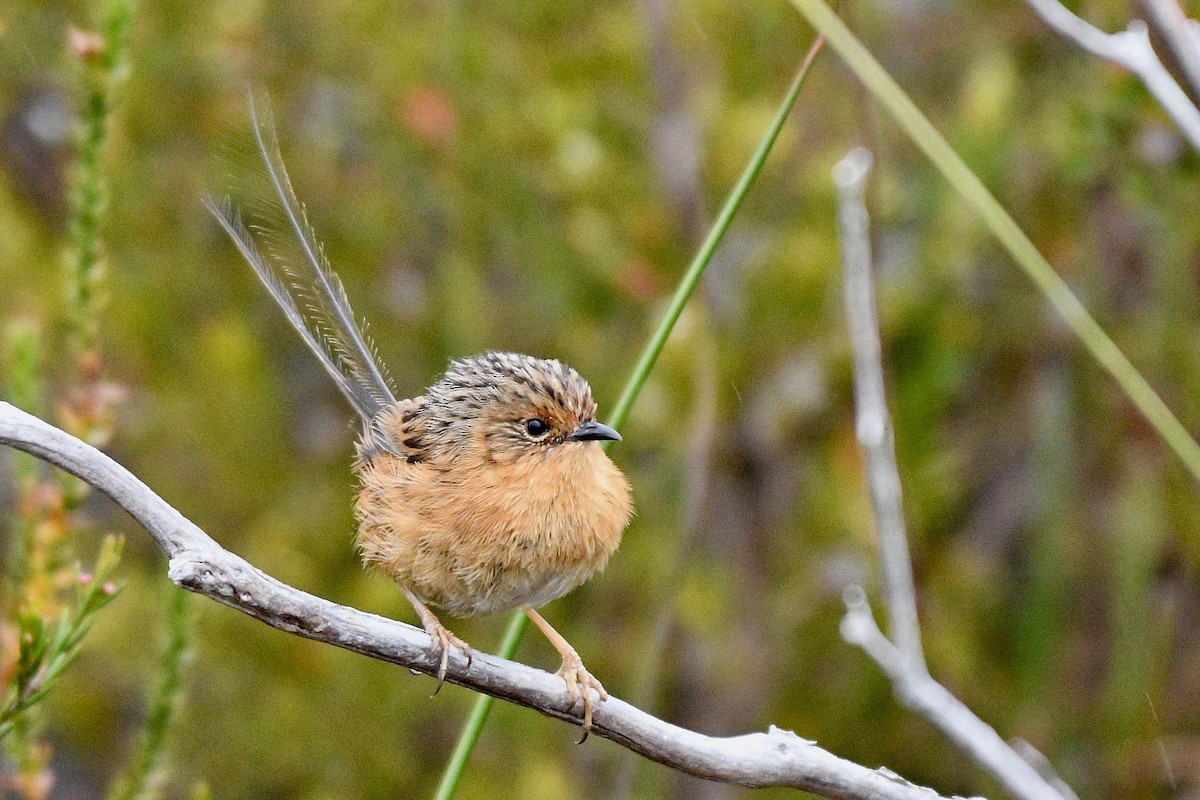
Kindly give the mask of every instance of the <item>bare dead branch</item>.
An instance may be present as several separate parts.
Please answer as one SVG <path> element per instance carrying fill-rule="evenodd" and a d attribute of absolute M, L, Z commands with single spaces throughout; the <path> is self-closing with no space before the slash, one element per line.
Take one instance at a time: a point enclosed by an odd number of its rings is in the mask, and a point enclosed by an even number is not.
<path fill-rule="evenodd" d="M 1200 96 L 1200 25 L 1188 18 L 1178 0 L 1141 0 L 1139 5 L 1143 10 L 1149 24 L 1166 45 L 1178 66 L 1186 86 L 1190 89 L 1192 101 Z"/>
<path fill-rule="evenodd" d="M 872 155 L 863 148 L 855 148 L 834 167 L 833 177 L 839 193 L 839 218 L 844 266 L 844 301 L 854 361 L 857 436 L 864 456 L 880 544 L 880 564 L 895 643 L 884 636 L 876 624 L 861 587 L 847 587 L 844 597 L 848 609 L 840 627 L 844 640 L 863 649 L 887 675 L 900 702 L 920 714 L 999 781 L 1013 795 L 1024 800 L 1075 800 L 1074 795 L 1061 780 L 1048 780 L 967 707 L 929 675 L 921 650 L 915 591 L 904 523 L 900 481 L 895 457 L 893 429 L 885 398 L 880 337 L 872 274 L 868 215 L 863 196 Z"/>
<path fill-rule="evenodd" d="M 925 665 L 921 644 L 915 592 L 901 499 L 901 485 L 894 454 L 894 433 L 886 406 L 880 342 L 874 298 L 867 214 L 862 198 L 872 155 L 863 148 L 854 148 L 835 168 L 834 179 L 840 192 L 839 219 L 844 260 L 844 300 L 854 359 L 854 387 L 856 406 L 856 434 L 866 462 L 868 483 L 877 526 L 882 574 L 893 640 L 912 668 L 923 672 Z"/>
<path fill-rule="evenodd" d="M 845 597 L 847 612 L 841 624 L 842 636 L 846 641 L 863 649 L 889 678 L 900 702 L 929 721 L 951 741 L 996 778 L 1013 796 L 1027 800 L 1077 800 L 1075 794 L 1056 775 L 1048 779 L 999 736 L 997 732 L 925 671 L 912 669 L 905 661 L 902 653 L 879 630 L 861 588 L 849 587 Z M 1036 758 L 1047 769 L 1049 764 L 1039 754 Z"/>
<path fill-rule="evenodd" d="M 0 402 L 0 442 L 56 465 L 111 497 L 146 529 L 169 560 L 169 576 L 177 584 L 236 609 L 275 628 L 428 674 L 436 673 L 440 654 L 426 633 L 418 628 L 331 602 L 279 582 L 221 546 L 115 461 L 91 446 L 8 403 Z M 791 733 L 772 726 L 767 732 L 728 737 L 711 737 L 666 723 L 612 696 L 595 709 L 593 732 L 659 763 L 702 778 L 751 786 L 787 786 L 842 800 L 937 800 L 941 795 L 910 783 L 886 768 L 870 769 L 840 758 Z M 469 665 L 461 654 L 453 652 L 446 680 L 578 725 L 580 721 L 560 677 L 517 663 L 477 652 Z"/>
<path fill-rule="evenodd" d="M 1194 105 L 1160 61 L 1151 44 L 1146 23 L 1140 20 L 1132 20 L 1125 31 L 1112 34 L 1105 33 L 1070 11 L 1057 0 L 1026 0 L 1047 25 L 1091 54 L 1122 67 L 1138 76 L 1160 105 L 1181 130 L 1193 148 L 1200 151 L 1200 110 Z"/>

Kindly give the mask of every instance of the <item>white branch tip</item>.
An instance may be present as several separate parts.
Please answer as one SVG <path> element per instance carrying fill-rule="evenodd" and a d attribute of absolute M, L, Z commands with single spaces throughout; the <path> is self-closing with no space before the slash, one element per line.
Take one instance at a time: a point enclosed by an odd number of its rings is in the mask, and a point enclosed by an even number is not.
<path fill-rule="evenodd" d="M 857 189 L 864 182 L 873 162 L 873 156 L 867 148 L 860 146 L 853 148 L 840 160 L 833 166 L 832 177 L 839 189 Z"/>

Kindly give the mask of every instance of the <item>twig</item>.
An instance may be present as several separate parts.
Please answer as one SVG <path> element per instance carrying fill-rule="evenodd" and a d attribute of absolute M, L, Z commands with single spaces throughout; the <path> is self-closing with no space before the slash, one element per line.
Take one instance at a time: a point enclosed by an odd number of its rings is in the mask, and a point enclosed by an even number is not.
<path fill-rule="evenodd" d="M 839 213 L 845 266 L 844 300 L 854 359 L 854 387 L 856 406 L 856 435 L 866 460 L 867 478 L 878 531 L 881 567 L 893 641 L 914 670 L 924 671 L 925 665 L 921 644 L 914 585 L 901 499 L 901 487 L 894 451 L 894 435 L 885 400 L 880 340 L 873 291 L 867 211 L 863 202 L 864 185 L 871 163 L 871 155 L 865 148 L 856 148 L 834 167 L 834 180 L 840 194 Z"/>
<path fill-rule="evenodd" d="M 1200 96 L 1200 25 L 1188 18 L 1178 0 L 1142 0 L 1139 4 L 1143 9 L 1149 25 L 1162 38 L 1178 65 L 1185 83 L 1190 91 L 1193 100 Z"/>
<path fill-rule="evenodd" d="M 1138 76 L 1165 111 L 1172 118 L 1195 149 L 1200 151 L 1200 110 L 1194 105 L 1160 61 L 1151 44 L 1146 23 L 1140 20 L 1132 20 L 1125 31 L 1112 34 L 1105 33 L 1070 11 L 1057 0 L 1026 0 L 1047 25 L 1091 54 L 1122 67 Z"/>
<path fill-rule="evenodd" d="M 885 399 L 880 340 L 871 269 L 868 214 L 862 197 L 872 155 L 863 148 L 855 148 L 835 166 L 833 175 L 839 194 L 839 217 L 845 274 L 844 298 L 855 367 L 856 431 L 864 455 L 880 543 L 880 561 L 895 643 L 884 636 L 875 623 L 862 588 L 849 586 L 843 596 L 848 610 L 840 628 L 844 640 L 863 649 L 887 675 L 900 702 L 920 714 L 997 779 L 1013 795 L 1024 800 L 1073 800 L 1074 795 L 1059 791 L 991 728 L 929 675 L 922 655 L 913 578 L 904 527 L 900 482 L 895 457 L 892 426 Z"/>
<path fill-rule="evenodd" d="M 841 623 L 841 634 L 846 641 L 863 649 L 889 678 L 900 702 L 926 719 L 1000 782 L 1011 795 L 1026 800 L 1078 800 L 1059 778 L 1047 779 L 973 712 L 925 671 L 913 669 L 906 663 L 903 654 L 879 631 L 861 587 L 849 587 L 844 596 L 847 612 Z M 1039 756 L 1039 762 L 1045 767 L 1046 761 Z"/>
<path fill-rule="evenodd" d="M 283 584 L 222 547 L 122 466 L 86 443 L 8 404 L 0 401 L 0 442 L 51 462 L 109 496 L 144 527 L 169 560 L 169 576 L 177 584 L 236 609 L 280 630 L 429 674 L 437 672 L 440 653 L 427 634 L 418 628 L 331 602 Z M 595 709 L 593 733 L 670 767 L 707 779 L 753 786 L 785 786 L 803 789 L 830 798 L 853 800 L 936 800 L 940 795 L 906 781 L 885 768 L 872 770 L 838 757 L 793 734 L 772 726 L 768 732 L 715 738 L 671 725 L 611 696 Z M 477 652 L 469 663 L 457 652 L 452 654 L 446 680 L 536 710 L 545 715 L 581 724 L 560 677 L 510 661 Z"/>

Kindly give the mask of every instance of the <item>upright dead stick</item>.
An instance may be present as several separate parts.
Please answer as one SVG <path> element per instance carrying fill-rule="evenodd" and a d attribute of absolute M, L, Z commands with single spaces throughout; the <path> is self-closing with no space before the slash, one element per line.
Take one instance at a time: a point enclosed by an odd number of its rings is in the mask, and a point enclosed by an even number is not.
<path fill-rule="evenodd" d="M 893 639 L 889 639 L 878 629 L 862 588 L 853 585 L 844 592 L 847 612 L 840 627 L 845 640 L 862 648 L 889 677 L 899 701 L 921 715 L 998 780 L 1013 795 L 1024 800 L 1074 800 L 1074 794 L 1055 776 L 1045 777 L 1013 749 L 996 732 L 929 675 L 921 649 L 915 590 L 904 524 L 899 475 L 895 457 L 893 430 L 885 399 L 880 338 L 871 265 L 868 216 L 863 197 L 872 155 L 864 148 L 856 148 L 835 166 L 833 175 L 839 194 L 839 216 L 844 265 L 844 300 L 855 366 L 856 430 L 867 467 L 867 475 L 878 531 L 881 568 Z"/>

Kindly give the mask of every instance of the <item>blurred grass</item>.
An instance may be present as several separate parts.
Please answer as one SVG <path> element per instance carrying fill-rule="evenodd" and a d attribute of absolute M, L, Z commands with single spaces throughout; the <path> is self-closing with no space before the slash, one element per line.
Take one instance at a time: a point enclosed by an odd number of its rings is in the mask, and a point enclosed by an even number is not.
<path fill-rule="evenodd" d="M 168 754 L 168 737 L 183 705 L 185 688 L 184 667 L 190 659 L 190 593 L 169 583 L 164 583 L 162 593 L 167 599 L 167 627 L 155 676 L 155 685 L 149 701 L 146 717 L 135 748 L 122 770 L 110 785 L 106 797 L 110 800 L 156 800 L 164 796 L 172 780 L 171 759 Z"/>
<path fill-rule="evenodd" d="M 1171 794 L 1163 753 L 1182 792 L 1197 783 L 1199 625 L 1195 484 L 1067 334 L 940 177 L 865 100 L 853 79 L 830 58 L 805 88 L 815 110 L 787 129 L 703 283 L 709 333 L 701 337 L 686 312 L 612 453 L 634 483 L 638 515 L 608 572 L 551 608 L 555 621 L 616 695 L 630 690 L 661 598 L 681 589 L 655 704 L 671 720 L 721 734 L 782 725 L 861 762 L 886 765 L 948 793 L 993 792 L 934 732 L 896 707 L 877 671 L 837 638 L 840 585 L 871 576 L 870 512 L 855 450 L 828 169 L 850 143 L 867 143 L 879 159 L 872 199 L 888 374 L 931 669 L 1004 734 L 1029 738 L 1085 797 L 1156 798 Z M 284 148 L 298 190 L 402 389 L 419 391 L 455 356 L 497 346 L 563 358 L 581 371 L 609 410 L 692 242 L 666 166 L 672 155 L 696 153 L 690 200 L 712 213 L 766 126 L 809 33 L 789 5 L 670 5 L 663 39 L 650 39 L 642 5 L 273 3 L 141 4 L 129 35 L 138 60 L 110 146 L 109 305 L 101 335 L 110 377 L 135 389 L 110 451 L 219 540 L 277 577 L 339 601 L 407 619 L 403 599 L 383 577 L 362 572 L 351 547 L 350 413 L 200 208 L 202 192 L 222 185 L 221 141 L 244 120 L 244 85 L 262 85 L 275 97 Z M 847 7 L 852 27 L 988 186 L 1191 431 L 1200 427 L 1200 373 L 1196 369 L 1200 234 L 1192 219 L 1198 164 L 1133 79 L 1098 65 L 1046 32 L 1021 5 L 984 2 Z M 212 603 L 197 604 L 192 700 L 181 717 L 170 795 L 187 796 L 203 780 L 216 798 L 429 797 L 473 696 L 450 686 L 431 701 L 423 679 L 273 631 Z M 85 18 L 82 4 L 13 0 L 0 8 L 0 317 L 37 316 L 58 330 L 63 147 L 27 120 L 64 102 L 66 24 Z M 50 702 L 58 796 L 96 796 L 124 752 L 157 656 L 137 634 L 166 615 L 157 587 L 164 566 L 147 539 L 99 498 L 85 504 L 98 526 L 125 530 L 129 586 L 98 622 L 84 653 Z M 609 796 L 620 751 L 598 739 L 575 749 L 572 728 L 502 704 L 482 736 L 459 798 Z M 681 523 L 696 352 L 715 341 L 717 413 L 709 489 L 681 586 L 662 587 Z M 693 782 L 646 763 L 632 779 L 632 797 L 792 797 Z M 504 619 L 454 623 L 466 641 L 497 641 Z M 1126 6 L 1098 1 L 1085 10 L 1098 25 L 1123 26 Z M 553 670 L 552 649 L 531 640 L 516 657 Z M 660 85 L 674 85 L 685 118 L 667 116 Z M 47 361 L 68 364 L 71 354 L 50 345 Z"/>

